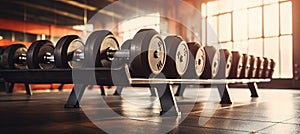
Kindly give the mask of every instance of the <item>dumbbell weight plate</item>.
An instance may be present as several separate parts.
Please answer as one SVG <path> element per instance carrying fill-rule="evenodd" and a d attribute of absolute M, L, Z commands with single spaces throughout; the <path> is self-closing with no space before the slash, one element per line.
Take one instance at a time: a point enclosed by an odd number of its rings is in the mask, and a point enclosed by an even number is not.
<path fill-rule="evenodd" d="M 0 68 L 3 68 L 2 63 L 2 55 L 5 49 L 5 47 L 0 47 Z"/>
<path fill-rule="evenodd" d="M 236 79 L 240 77 L 243 65 L 243 61 L 242 57 L 243 58 L 239 52 L 237 51 L 233 51 L 231 52 L 232 56 L 232 62 L 230 74 L 228 78 L 232 79 Z"/>
<path fill-rule="evenodd" d="M 268 58 L 264 57 L 263 60 L 264 58 L 262 73 L 261 78 L 267 78 L 269 72 L 267 71 L 270 70 L 270 68 L 269 70 L 270 66 L 269 63 L 270 65 L 270 63 Z"/>
<path fill-rule="evenodd" d="M 272 59 L 270 59 L 270 68 L 267 78 L 272 78 L 273 72 L 274 74 L 275 65 L 276 65 L 274 60 Z"/>
<path fill-rule="evenodd" d="M 130 39 L 128 40 L 127 40 L 122 44 L 121 49 L 126 49 L 130 50 L 131 46 L 131 41 L 133 40 Z"/>
<path fill-rule="evenodd" d="M 221 79 L 227 78 L 229 75 L 231 70 L 232 56 L 230 51 L 226 49 L 221 49 L 219 50 L 220 56 L 220 65 L 218 73 L 216 77 L 216 78 Z"/>
<path fill-rule="evenodd" d="M 201 76 L 200 77 L 200 78 L 205 79 L 210 79 L 216 77 L 217 74 L 219 70 L 220 62 L 220 54 L 218 50 L 212 46 L 205 46 L 204 48 L 206 55 L 206 61 L 204 70 Z"/>
<path fill-rule="evenodd" d="M 243 54 L 242 59 L 242 65 L 243 63 L 241 73 L 240 75 L 240 78 L 248 78 L 248 76 L 250 68 L 250 58 L 247 54 Z"/>
<path fill-rule="evenodd" d="M 5 49 L 5 47 L 0 47 L 0 55 L 2 55 Z"/>
<path fill-rule="evenodd" d="M 249 57 L 249 61 L 250 65 L 249 63 L 250 66 L 248 74 L 248 77 L 246 78 L 253 78 L 255 73 L 256 65 L 256 60 L 255 56 L 251 55 Z"/>
<path fill-rule="evenodd" d="M 166 37 L 164 41 L 165 41 L 167 52 L 167 57 L 165 67 L 162 71 L 166 78 L 178 78 L 182 76 L 186 71 L 189 63 L 189 49 L 186 43 L 181 37 L 177 36 L 169 36 L 167 37 Z"/>
<path fill-rule="evenodd" d="M 144 77 L 149 78 L 151 74 L 152 75 L 156 75 L 160 73 L 164 67 L 165 66 L 166 58 L 166 47 L 164 42 L 160 35 L 153 29 L 143 29 L 139 31 L 135 34 L 135 35 L 131 42 L 130 53 L 130 67 L 131 73 L 133 77 Z"/>
<path fill-rule="evenodd" d="M 48 40 L 40 40 L 33 42 L 30 46 L 27 53 L 26 60 L 27 65 L 29 69 L 51 69 L 55 68 L 55 66 L 54 62 L 49 62 L 45 60 L 45 56 L 48 55 L 53 55 L 54 53 L 54 46 L 52 42 Z"/>
<path fill-rule="evenodd" d="M 119 45 L 116 39 L 110 31 L 106 30 L 98 30 L 100 31 L 95 31 L 88 37 L 84 50 L 84 56 L 85 62 L 87 67 L 106 67 L 110 68 L 111 66 L 111 60 L 108 59 L 107 52 L 108 49 L 117 50 L 119 50 Z"/>
<path fill-rule="evenodd" d="M 257 57 L 256 67 L 255 74 L 255 78 L 260 78 L 261 74 L 261 70 L 262 66 L 261 68 L 263 62 L 261 58 L 259 57 Z"/>
<path fill-rule="evenodd" d="M 80 67 L 81 63 L 81 61 L 73 60 L 74 56 L 73 55 L 75 51 L 83 52 L 84 50 L 84 43 L 81 41 L 79 36 L 75 35 L 68 35 L 61 38 L 60 38 L 55 47 L 54 54 L 55 62 L 55 66 L 58 68 L 74 68 Z"/>
<path fill-rule="evenodd" d="M 13 44 L 5 48 L 2 55 L 1 62 L 2 67 L 8 69 L 25 69 L 27 68 L 26 64 L 19 64 L 18 61 L 18 57 L 21 55 L 26 55 L 27 51 L 27 47 L 25 45 L 21 44 Z"/>
<path fill-rule="evenodd" d="M 197 42 L 191 42 L 187 43 L 189 50 L 190 54 L 189 55 L 189 64 L 187 69 L 184 75 L 184 78 L 199 78 L 203 72 L 205 67 L 206 58 L 205 51 L 202 46 Z"/>
<path fill-rule="evenodd" d="M 261 65 L 259 71 L 259 78 L 262 78 L 262 75 L 264 67 L 265 60 L 262 56 L 261 59 Z"/>

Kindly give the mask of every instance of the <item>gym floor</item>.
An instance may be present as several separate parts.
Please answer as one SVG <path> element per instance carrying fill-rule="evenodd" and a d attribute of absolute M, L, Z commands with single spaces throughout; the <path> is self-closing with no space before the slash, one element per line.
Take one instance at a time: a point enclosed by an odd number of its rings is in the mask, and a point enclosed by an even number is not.
<path fill-rule="evenodd" d="M 66 90 L 61 92 L 57 91 L 43 92 L 35 92 L 31 97 L 22 92 L 16 92 L 12 94 L 0 93 L 0 134 L 11 133 L 41 133 L 45 134 L 74 133 L 165 133 L 170 130 L 170 133 L 281 133 L 300 133 L 300 91 L 292 90 L 278 90 L 262 89 L 258 90 L 260 98 L 251 98 L 249 89 L 244 88 L 231 88 L 229 91 L 233 104 L 231 105 L 220 105 L 218 93 L 217 89 L 211 88 L 203 88 L 199 90 L 192 88 L 188 88 L 184 94 L 184 97 L 176 97 L 181 115 L 177 117 L 173 116 L 159 116 L 160 104 L 156 97 L 151 97 L 149 89 L 133 88 L 125 88 L 121 97 L 112 95 L 114 89 L 107 89 L 107 96 L 104 97 L 100 96 L 100 91 L 96 89 L 86 91 L 82 99 L 81 108 L 73 109 L 65 109 L 64 105 L 71 90 Z"/>

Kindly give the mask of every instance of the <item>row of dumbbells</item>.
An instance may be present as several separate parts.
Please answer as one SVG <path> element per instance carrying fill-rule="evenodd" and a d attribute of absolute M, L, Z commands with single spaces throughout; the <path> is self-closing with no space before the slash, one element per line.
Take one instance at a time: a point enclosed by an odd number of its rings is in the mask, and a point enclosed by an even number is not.
<path fill-rule="evenodd" d="M 221 49 L 217 50 L 215 47 L 209 46 L 204 47 L 200 44 L 196 42 L 186 42 L 179 36 L 167 36 L 164 40 L 154 29 L 142 29 L 136 33 L 134 37 L 124 42 L 120 48 L 118 41 L 110 31 L 104 30 L 96 31 L 90 34 L 85 43 L 76 35 L 68 35 L 60 38 L 54 48 L 53 43 L 48 40 L 39 40 L 32 43 L 29 48 L 22 44 L 14 44 L 7 47 L 1 52 L 0 67 L 7 69 L 42 69 L 65 68 L 76 68 L 85 67 L 89 68 L 100 67 L 106 67 L 111 68 L 112 66 L 116 67 L 125 64 L 129 65 L 131 76 L 136 77 L 148 78 L 154 76 L 158 77 L 162 76 L 166 78 L 200 78 L 204 79 L 217 78 L 271 78 L 274 71 L 275 62 L 266 58 L 261 58 L 252 56 L 242 55 L 235 51 L 231 52 L 225 49 Z"/>
<path fill-rule="evenodd" d="M 275 64 L 274 60 L 269 58 L 263 57 L 257 57 L 253 55 L 242 54 L 237 51 L 230 51 L 226 49 L 218 49 L 213 46 L 202 46 L 200 43 L 194 42 L 183 43 L 183 39 L 178 36 L 170 36 L 165 39 L 170 38 L 175 38 L 179 39 L 178 43 L 167 43 L 170 41 L 165 41 L 167 46 L 170 50 L 172 46 L 174 52 L 179 53 L 189 53 L 189 58 L 185 58 L 186 63 L 182 62 L 176 61 L 172 64 L 170 59 L 177 59 L 173 57 L 168 59 L 167 60 L 167 67 L 163 70 L 163 74 L 172 74 L 171 76 L 169 75 L 165 77 L 169 78 L 185 78 L 192 79 L 196 78 L 205 79 L 246 79 L 257 78 L 255 79 L 263 78 L 261 79 L 271 78 L 274 72 Z M 176 49 L 175 44 L 179 44 L 182 43 L 181 45 L 185 44 L 189 52 L 179 51 L 180 49 L 179 45 Z M 171 52 L 173 51 L 168 51 L 168 56 L 172 56 Z M 176 68 L 172 66 L 176 65 Z"/>

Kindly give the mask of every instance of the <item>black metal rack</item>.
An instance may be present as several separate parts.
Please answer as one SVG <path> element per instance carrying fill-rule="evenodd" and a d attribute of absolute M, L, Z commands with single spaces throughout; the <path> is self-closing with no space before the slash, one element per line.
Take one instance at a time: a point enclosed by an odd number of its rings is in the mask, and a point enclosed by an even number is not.
<path fill-rule="evenodd" d="M 229 89 L 228 84 L 248 84 L 251 93 L 251 97 L 258 97 L 257 91 L 257 87 L 256 83 L 263 82 L 270 82 L 272 79 L 166 79 L 152 78 L 148 79 L 142 78 L 131 78 L 130 75 L 129 70 L 127 65 L 117 68 L 89 68 L 67 69 L 60 69 L 42 70 L 38 69 L 20 70 L 1 70 L 0 73 L 5 81 L 11 83 L 24 83 L 26 88 L 27 94 L 32 94 L 29 84 L 42 84 L 54 83 L 75 84 L 66 103 L 65 108 L 79 108 L 79 103 L 87 85 L 114 86 L 134 86 L 147 87 L 154 86 L 157 90 L 162 110 L 160 114 L 167 114 L 176 115 L 180 114 L 177 105 L 174 94 L 172 89 L 172 85 L 179 85 L 180 87 L 184 87 L 188 85 L 216 85 L 218 89 L 221 100 L 220 104 L 232 104 L 228 91 Z M 118 75 L 118 81 L 112 81 L 112 75 Z M 178 96 L 182 95 L 182 91 L 180 91 L 175 94 Z M 180 90 L 183 88 L 179 88 Z"/>

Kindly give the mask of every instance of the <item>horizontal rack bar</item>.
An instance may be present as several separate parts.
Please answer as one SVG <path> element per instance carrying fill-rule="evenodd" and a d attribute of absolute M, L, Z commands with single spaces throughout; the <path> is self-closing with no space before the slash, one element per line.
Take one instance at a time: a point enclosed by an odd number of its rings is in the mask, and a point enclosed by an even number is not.
<path fill-rule="evenodd" d="M 130 84 L 140 85 L 147 84 L 186 84 L 190 85 L 203 84 L 239 84 L 256 83 L 265 82 L 269 82 L 272 80 L 270 79 L 168 79 L 152 78 L 148 79 L 136 78 L 132 78 L 128 80 L 130 80 Z"/>

